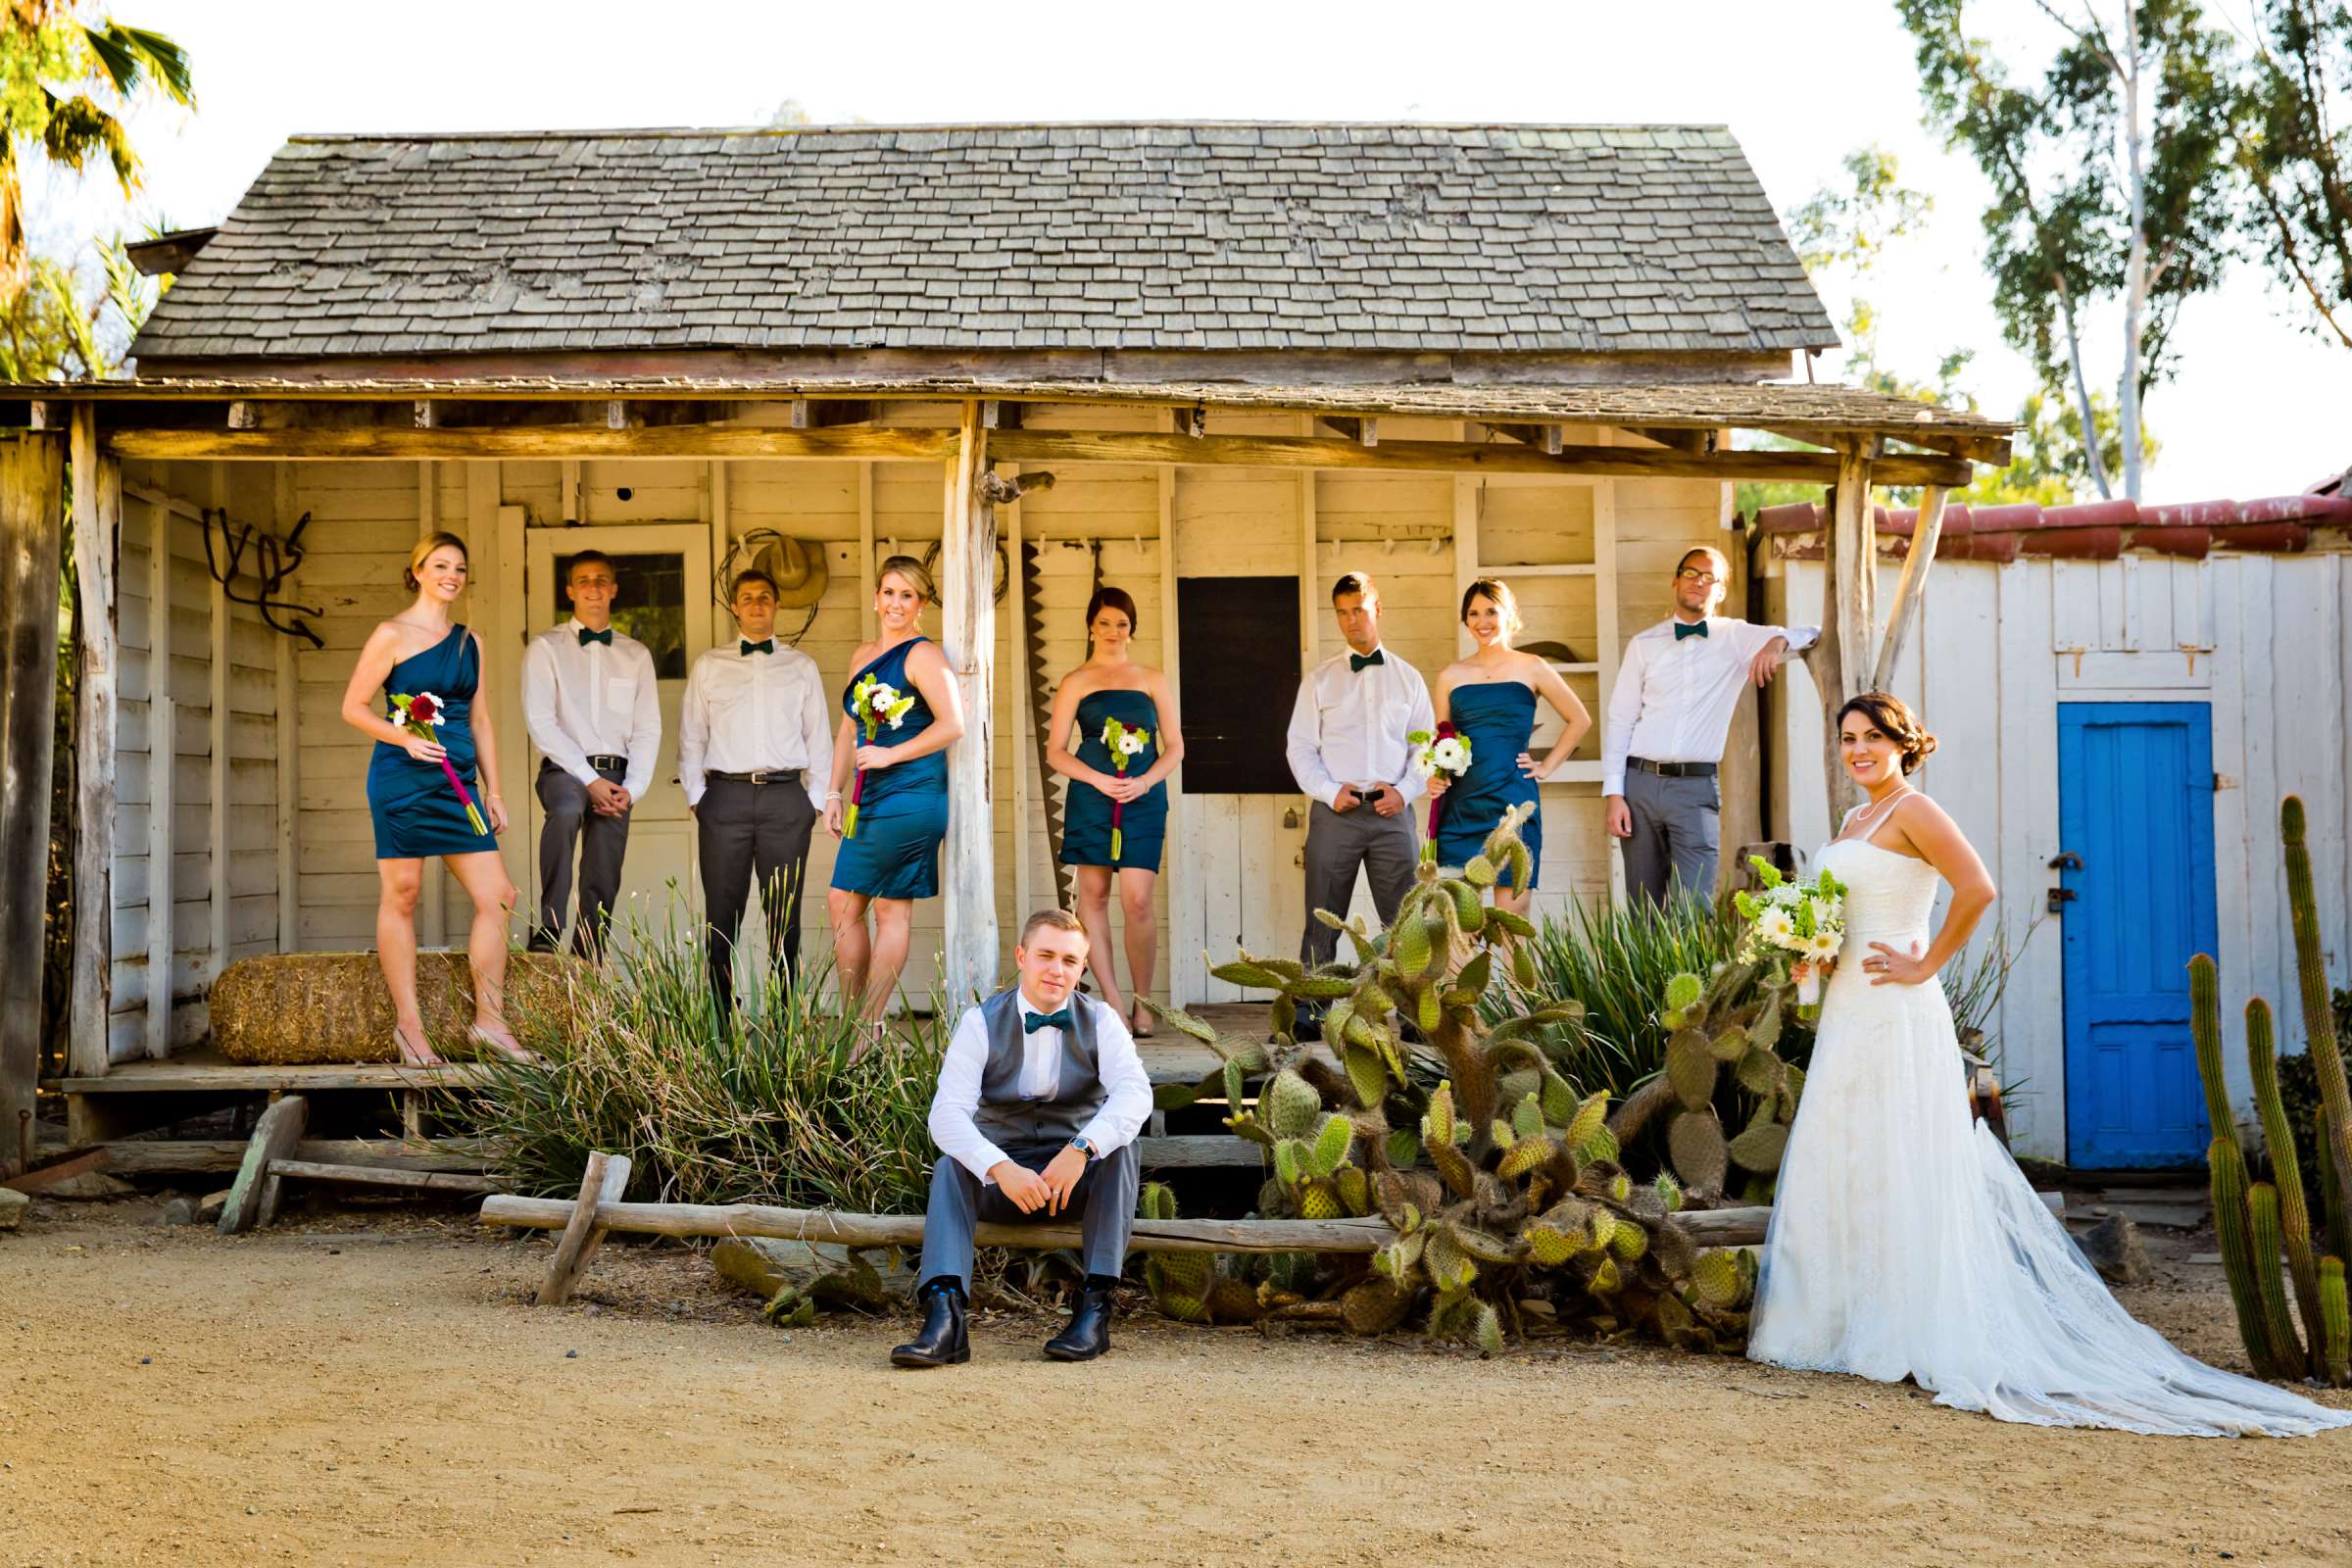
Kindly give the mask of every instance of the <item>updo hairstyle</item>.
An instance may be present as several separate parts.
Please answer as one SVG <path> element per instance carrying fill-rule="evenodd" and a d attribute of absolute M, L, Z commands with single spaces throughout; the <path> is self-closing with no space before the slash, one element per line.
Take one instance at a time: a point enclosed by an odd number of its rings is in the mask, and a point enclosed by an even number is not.
<path fill-rule="evenodd" d="M 1901 699 L 1889 693 L 1874 691 L 1859 694 L 1847 701 L 1838 710 L 1838 723 L 1841 728 L 1843 719 L 1850 713 L 1861 713 L 1899 747 L 1902 772 L 1907 775 L 1913 772 L 1937 746 L 1936 738 Z"/>

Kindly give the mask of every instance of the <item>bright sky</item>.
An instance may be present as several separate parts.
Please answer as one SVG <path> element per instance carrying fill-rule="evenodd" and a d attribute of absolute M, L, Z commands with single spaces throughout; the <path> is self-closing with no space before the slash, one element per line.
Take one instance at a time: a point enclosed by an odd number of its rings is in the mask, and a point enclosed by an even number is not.
<path fill-rule="evenodd" d="M 1030 3 L 984 8 L 907 0 L 886 7 L 631 0 L 417 0 L 386 9 L 260 0 L 115 0 L 116 17 L 176 37 L 192 55 L 200 112 L 150 112 L 135 126 L 148 181 L 127 221 L 191 226 L 220 220 L 289 133 L 761 124 L 789 98 L 820 122 L 859 118 L 876 122 L 1156 119 L 1722 122 L 1731 125 L 1783 213 L 1837 176 L 1844 154 L 1874 140 L 1898 154 L 1904 178 L 1936 198 L 1930 231 L 1889 258 L 1870 289 L 1883 314 L 1882 362 L 1923 380 L 1949 347 L 1977 349 L 1968 384 L 1988 414 L 2012 415 L 2032 377 L 2001 342 L 1978 261 L 1983 186 L 1971 165 L 1923 128 L 1910 43 L 1886 0 L 1814 0 L 1804 5 L 1678 0 L 1332 7 L 1204 0 L 1174 4 Z M 2352 354 L 2298 331 L 2296 304 L 2250 271 L 2188 307 L 2178 334 L 2182 373 L 2151 396 L 2146 418 L 2164 450 L 2144 488 L 2149 501 L 2289 494 L 2352 463 Z M 27 192 L 37 242 L 126 221 L 109 180 L 74 192 L 55 183 Z M 2091 381 L 2112 387 L 2119 363 L 2114 320 L 2092 318 L 2086 351 Z M 2037 26 L 2027 0 L 1979 0 L 1970 24 L 1988 32 Z"/>

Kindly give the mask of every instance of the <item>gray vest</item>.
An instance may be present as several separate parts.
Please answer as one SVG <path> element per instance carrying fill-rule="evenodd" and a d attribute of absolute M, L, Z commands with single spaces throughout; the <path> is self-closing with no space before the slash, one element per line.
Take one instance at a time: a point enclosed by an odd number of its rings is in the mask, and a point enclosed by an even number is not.
<path fill-rule="evenodd" d="M 1062 1054 L 1056 1090 L 1049 1099 L 1022 1099 L 1019 1083 L 1026 1043 L 1020 989 L 1016 986 L 992 997 L 981 1008 L 989 1048 L 974 1121 L 979 1130 L 1000 1148 L 1063 1143 L 1080 1133 L 1103 1104 L 1107 1093 L 1100 1077 L 1093 1004 L 1085 996 L 1074 993 L 1067 1004 L 1076 1026 L 1060 1031 Z"/>

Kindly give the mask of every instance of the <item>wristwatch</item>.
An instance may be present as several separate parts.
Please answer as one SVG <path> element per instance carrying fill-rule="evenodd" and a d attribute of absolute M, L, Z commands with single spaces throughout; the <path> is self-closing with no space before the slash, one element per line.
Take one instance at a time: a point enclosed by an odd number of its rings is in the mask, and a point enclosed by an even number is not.
<path fill-rule="evenodd" d="M 1097 1151 L 1090 1141 L 1084 1135 L 1071 1138 L 1069 1147 L 1076 1149 L 1090 1163 L 1097 1155 Z"/>

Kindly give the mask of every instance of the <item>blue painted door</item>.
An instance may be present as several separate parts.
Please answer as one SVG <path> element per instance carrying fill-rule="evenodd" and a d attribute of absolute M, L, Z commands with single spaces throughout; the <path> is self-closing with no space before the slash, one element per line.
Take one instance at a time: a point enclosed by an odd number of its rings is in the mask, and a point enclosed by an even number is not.
<path fill-rule="evenodd" d="M 2062 913 L 2069 1164 L 2085 1170 L 2199 1164 L 2210 1138 L 2189 1030 L 2188 958 L 2216 948 L 2216 924 L 2210 709 L 2206 704 L 2071 703 L 2059 705 L 2061 888 L 2074 894 Z"/>

